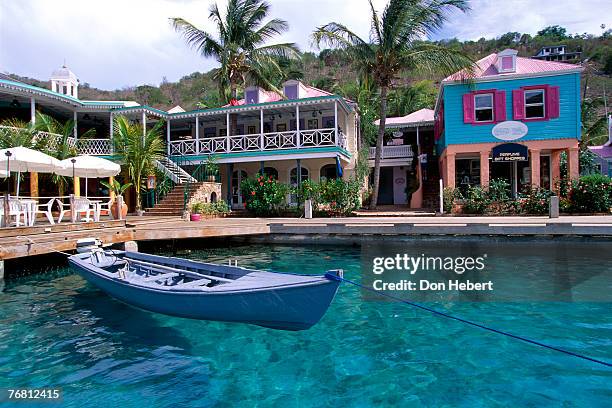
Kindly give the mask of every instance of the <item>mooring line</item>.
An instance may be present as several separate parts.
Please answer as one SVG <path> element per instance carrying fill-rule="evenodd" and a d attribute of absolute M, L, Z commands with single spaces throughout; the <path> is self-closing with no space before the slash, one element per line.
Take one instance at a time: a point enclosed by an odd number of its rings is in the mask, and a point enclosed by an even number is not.
<path fill-rule="evenodd" d="M 58 250 L 42 243 L 38 243 L 34 241 L 30 238 L 25 236 L 16 236 L 16 238 L 21 238 L 25 240 L 30 244 L 33 245 L 37 245 L 41 247 L 45 248 L 53 252 L 56 252 L 63 255 L 67 256 L 71 256 L 72 254 Z"/>
<path fill-rule="evenodd" d="M 451 319 L 476 327 L 522 341 L 535 345 L 559 352 L 575 357 L 606 366 L 607 367 L 612 367 L 611 363 L 563 349 L 534 340 L 490 327 L 474 322 L 424 306 L 414 302 L 408 301 L 392 295 L 371 288 L 350 280 L 327 272 L 325 275 L 328 279 L 333 280 L 342 281 L 353 285 L 377 294 L 394 300 L 432 313 L 436 315 Z"/>

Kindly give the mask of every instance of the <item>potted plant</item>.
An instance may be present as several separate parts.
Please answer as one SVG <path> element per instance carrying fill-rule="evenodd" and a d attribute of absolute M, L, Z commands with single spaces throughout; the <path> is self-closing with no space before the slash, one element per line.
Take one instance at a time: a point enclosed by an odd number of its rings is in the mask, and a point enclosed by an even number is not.
<path fill-rule="evenodd" d="M 119 213 L 118 202 L 117 197 L 121 196 L 123 199 L 123 194 L 127 188 L 128 188 L 133 184 L 131 183 L 122 184 L 115 180 L 112 183 L 108 183 L 104 181 L 101 181 L 101 184 L 108 188 L 110 192 L 114 193 L 115 197 L 111 205 L 111 213 L 114 219 L 119 219 Z M 128 207 L 124 200 L 122 200 L 121 215 L 121 219 L 125 219 L 128 211 Z"/>
<path fill-rule="evenodd" d="M 215 182 L 219 171 L 219 165 L 218 165 L 216 156 L 212 155 L 209 155 L 206 160 L 204 167 L 206 172 L 207 178 L 209 182 Z"/>
<path fill-rule="evenodd" d="M 191 210 L 190 216 L 190 220 L 193 221 L 199 221 L 201 220 L 201 216 L 205 209 L 204 203 L 202 202 L 194 202 L 191 206 L 190 210 Z"/>

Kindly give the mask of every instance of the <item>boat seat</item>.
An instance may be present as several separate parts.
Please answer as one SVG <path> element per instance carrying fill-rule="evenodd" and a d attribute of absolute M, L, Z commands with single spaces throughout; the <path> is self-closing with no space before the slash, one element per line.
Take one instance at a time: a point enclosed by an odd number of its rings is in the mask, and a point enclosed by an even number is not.
<path fill-rule="evenodd" d="M 195 288 L 203 286 L 211 282 L 211 280 L 207 279 L 200 279 L 194 281 L 183 283 L 181 283 L 173 286 L 176 288 Z"/>
<path fill-rule="evenodd" d="M 142 279 L 142 281 L 147 282 L 155 281 L 169 278 L 177 276 L 179 276 L 179 274 L 177 273 L 167 273 L 163 274 L 160 274 L 147 277 Z"/>

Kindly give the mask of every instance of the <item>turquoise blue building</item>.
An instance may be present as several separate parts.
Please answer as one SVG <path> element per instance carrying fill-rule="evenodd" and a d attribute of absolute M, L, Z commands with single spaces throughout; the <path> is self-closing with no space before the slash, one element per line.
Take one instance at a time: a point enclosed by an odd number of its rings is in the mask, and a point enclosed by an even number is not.
<path fill-rule="evenodd" d="M 581 132 L 580 109 L 580 74 L 583 68 L 577 65 L 518 57 L 515 50 L 508 49 L 479 60 L 473 73 L 462 71 L 452 75 L 443 81 L 435 110 L 434 134 L 440 172 L 445 186 L 463 188 L 475 185 L 487 186 L 491 179 L 502 178 L 507 180 L 515 193 L 528 186 L 537 186 L 552 190 L 560 176 L 560 154 L 565 151 L 568 156 L 568 171 L 571 178 L 578 178 L 578 146 Z"/>

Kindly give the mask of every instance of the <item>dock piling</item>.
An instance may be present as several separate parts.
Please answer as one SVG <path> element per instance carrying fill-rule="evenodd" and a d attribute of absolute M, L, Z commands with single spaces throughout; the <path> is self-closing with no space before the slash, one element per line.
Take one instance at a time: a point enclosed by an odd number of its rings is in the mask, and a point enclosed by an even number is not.
<path fill-rule="evenodd" d="M 71 222 L 74 223 L 76 222 L 76 215 L 75 200 L 75 196 L 74 194 L 70 194 L 69 198 L 70 204 L 70 210 L 71 218 Z"/>
<path fill-rule="evenodd" d="M 10 210 L 9 205 L 9 196 L 7 192 L 3 197 L 3 208 L 2 227 L 8 227 L 10 222 L 9 219 Z"/>

